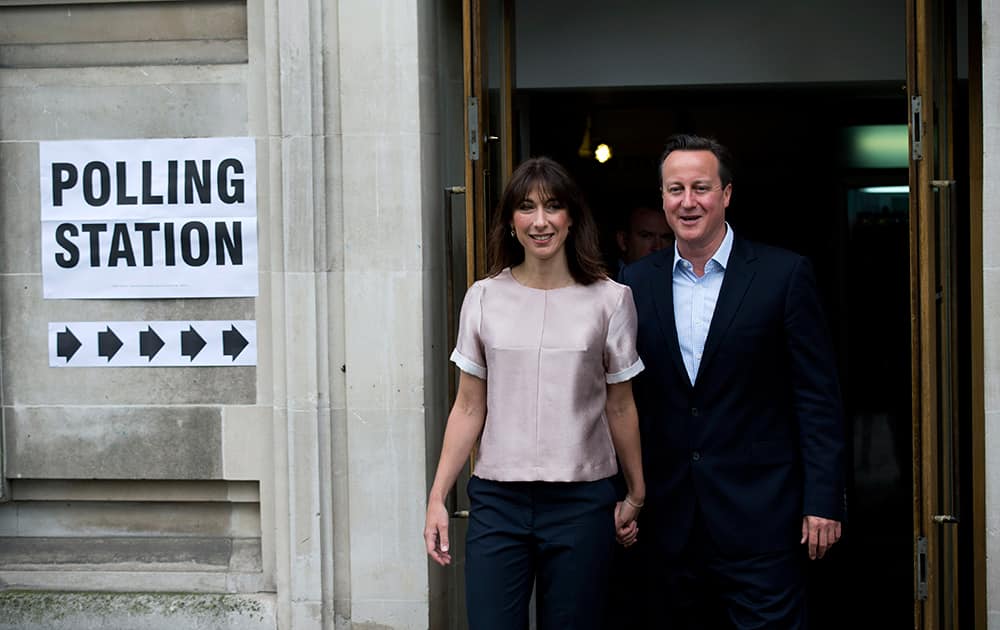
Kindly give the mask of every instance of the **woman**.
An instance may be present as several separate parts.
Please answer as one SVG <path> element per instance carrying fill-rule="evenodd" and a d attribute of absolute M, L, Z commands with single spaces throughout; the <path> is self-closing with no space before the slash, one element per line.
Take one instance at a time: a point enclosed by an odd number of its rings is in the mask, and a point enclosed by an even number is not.
<path fill-rule="evenodd" d="M 482 438 L 469 488 L 470 512 L 466 551 L 466 584 L 469 621 L 472 630 L 527 628 L 529 598 L 535 580 L 539 629 L 597 628 L 602 618 L 610 559 L 616 533 L 621 543 L 631 545 L 637 534 L 636 518 L 644 498 L 637 416 L 629 380 L 644 368 L 635 350 L 636 314 L 630 290 L 608 279 L 602 265 L 595 224 L 577 186 L 562 167 L 548 158 L 532 158 L 516 168 L 504 192 L 489 239 L 492 267 L 487 278 L 470 286 L 463 304 L 456 347 L 451 358 L 461 370 L 457 397 L 449 416 L 437 472 L 429 496 L 424 536 L 430 558 L 443 565 L 450 563 L 447 511 L 443 502 L 478 437 Z M 629 493 L 616 505 L 616 453 Z"/>

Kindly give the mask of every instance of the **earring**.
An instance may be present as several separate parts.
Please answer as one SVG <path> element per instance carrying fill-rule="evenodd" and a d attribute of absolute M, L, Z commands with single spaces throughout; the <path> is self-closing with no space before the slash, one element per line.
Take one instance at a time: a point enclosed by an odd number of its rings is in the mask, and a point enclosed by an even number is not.
<path fill-rule="evenodd" d="M 511 237 L 515 237 L 516 236 L 514 227 L 512 226 L 511 225 L 510 232 Z"/>

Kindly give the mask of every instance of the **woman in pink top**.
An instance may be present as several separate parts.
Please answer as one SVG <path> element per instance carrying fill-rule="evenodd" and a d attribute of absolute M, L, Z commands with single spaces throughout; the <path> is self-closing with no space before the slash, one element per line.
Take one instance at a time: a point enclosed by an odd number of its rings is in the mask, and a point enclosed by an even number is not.
<path fill-rule="evenodd" d="M 469 625 L 474 630 L 527 628 L 529 596 L 535 583 L 540 630 L 599 628 L 608 584 L 608 569 L 616 535 L 622 544 L 631 545 L 639 532 L 635 521 L 646 494 L 642 473 L 637 416 L 629 380 L 644 368 L 635 348 L 636 315 L 630 289 L 607 278 L 601 259 L 596 226 L 576 184 L 562 167 L 548 158 L 533 158 L 516 168 L 503 194 L 488 241 L 492 266 L 488 277 L 473 284 L 464 298 L 456 347 L 451 357 L 461 371 L 457 396 L 449 417 L 437 471 L 429 497 L 424 535 L 429 556 L 441 565 L 450 564 L 449 516 L 443 502 L 478 438 L 480 445 L 469 486 L 470 516 L 466 546 L 466 584 Z M 620 462 L 628 494 L 618 503 L 613 478 Z"/>

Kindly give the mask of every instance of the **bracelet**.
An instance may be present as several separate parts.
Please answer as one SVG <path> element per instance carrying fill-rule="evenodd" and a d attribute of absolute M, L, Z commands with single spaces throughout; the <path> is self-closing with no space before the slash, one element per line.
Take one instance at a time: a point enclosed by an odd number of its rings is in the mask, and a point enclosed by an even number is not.
<path fill-rule="evenodd" d="M 645 502 L 637 503 L 632 500 L 628 494 L 625 495 L 624 501 L 634 508 L 637 509 L 641 509 Z"/>

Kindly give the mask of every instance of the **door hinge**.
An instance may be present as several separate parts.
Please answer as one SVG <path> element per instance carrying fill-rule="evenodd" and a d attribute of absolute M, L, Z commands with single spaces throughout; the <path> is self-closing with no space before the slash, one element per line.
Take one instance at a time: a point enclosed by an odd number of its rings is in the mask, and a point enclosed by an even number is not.
<path fill-rule="evenodd" d="M 479 160 L 480 150 L 479 130 L 478 126 L 479 120 L 479 101 L 478 97 L 469 97 L 468 104 L 468 130 L 469 156 L 471 160 Z"/>
<path fill-rule="evenodd" d="M 926 537 L 921 536 L 917 538 L 916 545 L 916 585 L 916 596 L 917 600 L 926 600 L 928 596 L 928 579 L 927 552 L 928 546 Z"/>
<path fill-rule="evenodd" d="M 923 132 L 922 109 L 922 97 L 918 95 L 911 97 L 911 156 L 914 161 L 921 160 L 923 156 L 922 142 Z"/>

